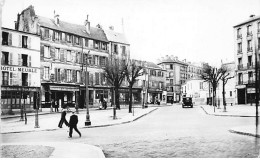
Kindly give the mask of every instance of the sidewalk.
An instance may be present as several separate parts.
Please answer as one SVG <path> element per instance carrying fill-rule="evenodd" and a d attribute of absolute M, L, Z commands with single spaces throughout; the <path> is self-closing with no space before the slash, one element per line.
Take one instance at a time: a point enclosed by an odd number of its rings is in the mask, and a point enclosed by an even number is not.
<path fill-rule="evenodd" d="M 226 112 L 224 112 L 224 107 L 222 106 L 219 107 L 221 108 L 215 107 L 215 111 L 214 113 L 214 108 L 213 106 L 205 105 L 200 105 L 201 108 L 206 114 L 214 116 L 233 117 L 256 117 L 256 109 L 255 105 L 242 105 L 226 106 Z M 229 130 L 230 132 L 239 134 L 251 136 L 255 137 L 260 138 L 260 127 L 259 129 L 260 123 L 260 116 L 259 118 L 260 112 L 258 116 L 259 120 L 259 124 L 257 127 L 256 125 L 248 126 L 233 127 L 233 128 Z M 258 109 L 259 110 L 260 110 L 259 106 Z"/>
<path fill-rule="evenodd" d="M 116 110 L 116 119 L 113 119 L 113 110 L 110 106 L 105 110 L 91 109 L 89 110 L 91 125 L 89 126 L 85 126 L 86 114 L 86 109 L 80 109 L 78 116 L 79 120 L 78 127 L 80 129 L 85 128 L 89 128 L 109 126 L 122 124 L 131 122 L 136 120 L 158 109 L 158 107 L 163 107 L 162 105 L 160 106 L 151 105 L 147 108 L 142 109 L 141 106 L 135 106 L 132 113 L 128 113 L 128 106 L 121 106 L 121 110 Z M 58 128 L 58 122 L 59 124 L 61 113 L 50 113 L 50 109 L 45 109 L 39 113 L 39 128 L 35 128 L 35 117 L 33 113 L 27 115 L 27 125 L 24 121 L 20 121 L 20 115 L 12 116 L 4 116 L 1 120 L 1 134 L 14 133 L 21 133 L 37 131 L 67 130 L 68 130 L 64 124 L 62 128 Z M 92 145 L 82 144 L 81 145 L 72 143 L 59 143 L 46 142 L 44 143 L 22 143 L 22 145 L 26 145 L 30 146 L 31 144 L 36 145 L 50 146 L 55 148 L 54 152 L 52 153 L 51 158 L 69 158 L 73 157 L 94 158 L 103 158 L 105 157 L 101 149 Z M 64 147 L 70 147 L 70 149 L 73 149 L 73 153 L 67 153 L 64 156 Z M 66 116 L 67 120 L 69 120 L 70 112 Z M 44 119 L 41 119 L 42 116 L 49 117 Z M 2 145 L 11 145 L 9 144 L 1 144 Z M 16 144 L 12 144 L 15 146 Z M 77 154 L 74 153 L 76 151 Z"/>

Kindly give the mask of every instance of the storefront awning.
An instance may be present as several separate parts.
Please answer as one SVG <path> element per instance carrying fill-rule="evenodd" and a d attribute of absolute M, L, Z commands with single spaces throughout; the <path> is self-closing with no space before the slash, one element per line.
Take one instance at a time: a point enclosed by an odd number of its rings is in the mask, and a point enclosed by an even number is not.
<path fill-rule="evenodd" d="M 79 91 L 79 87 L 65 86 L 51 86 L 50 84 L 50 90 L 55 91 Z"/>

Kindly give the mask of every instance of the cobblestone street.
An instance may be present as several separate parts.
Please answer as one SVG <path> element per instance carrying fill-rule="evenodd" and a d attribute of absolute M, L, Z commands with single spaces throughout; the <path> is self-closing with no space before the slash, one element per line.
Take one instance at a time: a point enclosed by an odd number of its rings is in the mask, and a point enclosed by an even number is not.
<path fill-rule="evenodd" d="M 83 128 L 79 130 L 83 133 L 81 138 L 76 137 L 71 139 L 67 139 L 66 129 L 61 129 L 53 131 L 30 132 L 25 134 L 4 134 L 2 139 L 8 142 L 19 142 L 23 141 L 32 142 L 39 140 L 47 142 L 68 142 L 88 144 L 94 145 L 100 147 L 104 152 L 106 157 L 117 158 L 159 158 L 217 158 L 253 158 L 258 157 L 260 147 L 259 142 L 259 138 L 231 133 L 229 131 L 230 128 L 238 126 L 254 125 L 254 118 L 232 117 L 218 117 L 205 114 L 203 110 L 197 106 L 191 109 L 184 109 L 177 105 L 174 106 L 162 107 L 148 115 L 131 123 L 113 126 L 96 128 Z"/>

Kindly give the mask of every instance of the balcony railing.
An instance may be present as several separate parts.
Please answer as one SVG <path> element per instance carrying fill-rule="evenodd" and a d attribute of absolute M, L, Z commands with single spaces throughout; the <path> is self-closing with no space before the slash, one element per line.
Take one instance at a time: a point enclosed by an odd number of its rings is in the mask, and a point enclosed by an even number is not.
<path fill-rule="evenodd" d="M 240 35 L 237 35 L 237 39 L 241 39 L 242 38 L 242 34 L 238 34 Z"/>
<path fill-rule="evenodd" d="M 236 83 L 239 85 L 243 85 L 243 81 L 241 80 L 240 80 Z"/>
<path fill-rule="evenodd" d="M 247 69 L 253 69 L 255 66 L 254 67 L 253 63 L 247 63 Z"/>
<path fill-rule="evenodd" d="M 248 52 L 253 51 L 253 48 L 252 47 L 248 47 L 247 50 Z"/>
<path fill-rule="evenodd" d="M 239 64 L 238 66 L 238 70 L 242 70 L 243 68 L 243 64 Z"/>

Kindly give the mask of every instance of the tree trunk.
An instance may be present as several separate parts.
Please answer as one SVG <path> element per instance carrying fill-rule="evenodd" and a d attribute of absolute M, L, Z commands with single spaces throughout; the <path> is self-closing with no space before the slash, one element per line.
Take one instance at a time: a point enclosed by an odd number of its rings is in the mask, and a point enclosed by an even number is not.
<path fill-rule="evenodd" d="M 132 87 L 130 84 L 129 89 L 129 99 L 130 97 L 129 102 L 129 113 L 132 113 Z"/>
<path fill-rule="evenodd" d="M 222 92 L 223 96 L 223 100 L 224 112 L 226 112 L 226 105 L 225 92 L 225 80 L 223 78 L 222 82 L 223 80 L 223 91 Z"/>
<path fill-rule="evenodd" d="M 116 109 L 119 109 L 120 111 L 120 107 L 119 96 L 120 98 L 119 91 L 119 87 L 115 87 L 115 99 Z"/>

